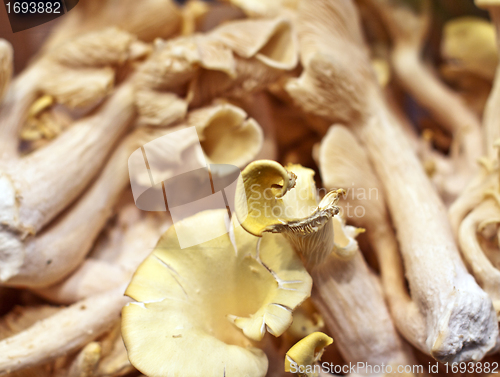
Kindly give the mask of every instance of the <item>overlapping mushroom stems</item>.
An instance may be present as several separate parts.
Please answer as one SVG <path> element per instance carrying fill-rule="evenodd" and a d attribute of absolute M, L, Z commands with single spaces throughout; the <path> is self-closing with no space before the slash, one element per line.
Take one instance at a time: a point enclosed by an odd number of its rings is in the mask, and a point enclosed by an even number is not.
<path fill-rule="evenodd" d="M 310 295 L 312 280 L 286 239 L 280 235 L 267 234 L 262 238 L 255 237 L 245 231 L 235 222 L 230 221 L 226 210 L 213 210 L 199 213 L 178 223 L 163 235 L 152 254 L 139 267 L 125 293 L 137 301 L 124 307 L 123 311 L 122 332 L 131 363 L 141 372 L 149 376 L 265 376 L 268 362 L 264 352 L 257 347 L 257 342 L 263 339 L 266 331 L 279 337 L 292 323 L 292 311 Z M 192 237 L 202 237 L 215 234 L 223 235 L 192 247 L 180 249 L 177 233 L 182 229 L 196 232 Z"/>
<path fill-rule="evenodd" d="M 318 204 L 318 199 L 313 178 L 314 172 L 299 165 L 288 165 L 286 169 L 278 163 L 270 160 L 260 160 L 249 164 L 242 173 L 243 180 L 238 183 L 236 195 L 236 215 L 245 230 L 256 236 L 261 236 L 266 233 L 282 233 L 293 245 L 296 250 L 301 256 L 306 267 L 311 268 L 322 263 L 332 251 L 334 243 L 333 237 L 334 231 L 331 219 L 338 213 L 339 209 L 336 205 L 343 190 L 330 191 Z M 345 253 L 345 257 L 349 256 L 349 249 L 339 248 L 339 254 Z"/>
<path fill-rule="evenodd" d="M 315 371 L 321 368 L 315 364 L 320 360 L 325 348 L 333 343 L 333 339 L 321 332 L 314 332 L 302 339 L 289 349 L 285 357 L 285 371 L 293 373 L 300 377 L 318 377 L 318 373 Z"/>

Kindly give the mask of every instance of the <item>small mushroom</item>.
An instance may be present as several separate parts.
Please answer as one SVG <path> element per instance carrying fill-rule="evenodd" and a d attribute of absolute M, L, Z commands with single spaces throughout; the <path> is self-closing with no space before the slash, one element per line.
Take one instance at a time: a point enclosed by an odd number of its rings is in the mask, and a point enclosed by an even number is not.
<path fill-rule="evenodd" d="M 261 340 L 267 331 L 276 336 L 281 335 L 292 323 L 292 310 L 309 296 L 312 282 L 310 277 L 289 245 L 281 235 L 268 235 L 260 240 L 230 221 L 226 210 L 215 210 L 200 213 L 175 224 L 160 240 L 155 250 L 143 263 L 136 272 L 125 294 L 137 301 L 125 306 L 122 313 L 122 333 L 131 363 L 144 374 L 158 376 L 176 375 L 237 376 L 245 375 L 264 376 L 267 370 L 267 358 L 254 342 Z M 191 236 L 202 239 L 209 234 L 212 240 L 184 249 L 180 248 L 178 233 L 182 231 L 191 231 Z"/>
<path fill-rule="evenodd" d="M 314 370 L 321 370 L 317 364 L 321 358 L 325 348 L 333 343 L 333 339 L 321 332 L 314 332 L 301 340 L 288 350 L 285 357 L 285 371 L 293 373 L 300 377 L 314 377 L 319 375 Z"/>
<path fill-rule="evenodd" d="M 457 89 L 468 105 L 472 109 L 480 116 L 482 116 L 491 88 L 498 63 L 498 54 L 494 27 L 492 23 L 482 18 L 469 16 L 450 20 L 444 25 L 441 46 L 441 55 L 444 61 L 440 68 L 440 72 L 443 78 Z"/>
<path fill-rule="evenodd" d="M 90 377 L 94 376 L 99 362 L 101 357 L 101 353 L 102 349 L 99 343 L 94 341 L 87 344 L 79 353 L 69 368 L 67 376 L 70 377 Z"/>

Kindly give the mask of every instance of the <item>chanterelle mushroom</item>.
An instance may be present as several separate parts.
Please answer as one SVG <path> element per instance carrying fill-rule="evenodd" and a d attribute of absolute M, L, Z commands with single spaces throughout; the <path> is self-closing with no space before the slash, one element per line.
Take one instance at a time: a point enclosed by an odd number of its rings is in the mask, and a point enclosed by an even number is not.
<path fill-rule="evenodd" d="M 268 234 L 260 240 L 229 221 L 226 210 L 204 211 L 175 224 L 160 240 L 155 250 L 138 269 L 126 291 L 127 295 L 138 301 L 125 306 L 123 310 L 122 333 L 131 363 L 144 374 L 151 376 L 265 376 L 268 364 L 266 356 L 253 342 L 261 340 L 267 331 L 276 336 L 281 335 L 292 323 L 292 310 L 309 296 L 312 284 L 310 277 L 286 240 L 280 235 Z M 223 235 L 201 244 L 181 250 L 177 235 L 180 228 L 195 230 L 198 236 L 219 234 Z"/>
<path fill-rule="evenodd" d="M 333 228 L 330 224 L 326 226 L 330 219 L 339 212 L 336 205 L 343 190 L 331 191 L 318 203 L 315 191 L 310 189 L 310 179 L 303 179 L 297 182 L 297 176 L 276 162 L 268 160 L 261 160 L 248 164 L 243 173 L 243 181 L 239 183 L 236 195 L 236 213 L 245 230 L 257 236 L 261 236 L 264 232 L 281 233 L 291 241 L 305 260 L 306 265 L 312 266 L 322 262 L 324 258 L 332 252 L 333 238 Z M 314 172 L 294 164 L 294 168 L 312 179 Z M 292 187 L 296 189 L 289 192 Z"/>
<path fill-rule="evenodd" d="M 336 204 L 343 190 L 330 191 L 320 202 L 313 179 L 314 171 L 299 165 L 288 165 L 286 169 L 276 162 L 263 160 L 248 165 L 242 172 L 243 181 L 237 189 L 237 199 L 236 212 L 246 230 L 257 235 L 269 233 L 281 233 L 290 240 L 314 279 L 313 301 L 323 316 L 328 327 L 335 335 L 338 341 L 339 349 L 345 361 L 355 363 L 360 362 L 372 365 L 390 364 L 403 365 L 412 363 L 412 355 L 404 347 L 393 325 L 376 279 L 368 268 L 359 250 L 355 237 L 360 231 L 354 227 L 345 225 L 340 217 L 334 216 L 338 211 Z M 370 322 L 366 322 L 363 318 L 377 318 L 378 326 L 374 327 Z"/>

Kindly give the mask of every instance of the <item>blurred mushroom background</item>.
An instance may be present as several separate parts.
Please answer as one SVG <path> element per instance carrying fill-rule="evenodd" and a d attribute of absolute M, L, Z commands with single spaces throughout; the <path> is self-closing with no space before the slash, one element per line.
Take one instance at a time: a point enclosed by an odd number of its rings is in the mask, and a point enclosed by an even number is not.
<path fill-rule="evenodd" d="M 500 0 L 81 0 L 68 14 L 44 24 L 13 34 L 5 7 L 0 4 L 0 376 L 19 377 L 283 377 L 293 375 L 293 363 L 318 369 L 294 374 L 301 376 L 351 375 L 356 376 L 493 376 L 500 371 L 500 219 L 499 18 Z M 223 192 L 222 208 L 181 216 L 169 199 L 168 190 L 177 190 L 184 204 Z M 218 168 L 231 165 L 242 171 L 234 196 L 218 180 Z M 208 176 L 189 178 L 196 194 L 169 181 L 197 169 Z M 370 366 L 356 369 L 342 368 L 359 362 Z"/>

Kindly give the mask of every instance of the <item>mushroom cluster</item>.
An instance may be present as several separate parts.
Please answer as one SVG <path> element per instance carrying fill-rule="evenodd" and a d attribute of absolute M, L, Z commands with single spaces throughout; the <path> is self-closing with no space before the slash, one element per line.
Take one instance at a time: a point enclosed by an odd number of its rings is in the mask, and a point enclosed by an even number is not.
<path fill-rule="evenodd" d="M 500 93 L 499 60 L 500 0 L 459 0 L 436 2 L 425 0 L 82 0 L 59 19 L 16 33 L 11 32 L 7 15 L 0 10 L 0 376 L 16 377 L 286 377 L 425 375 L 491 377 L 500 369 Z"/>

